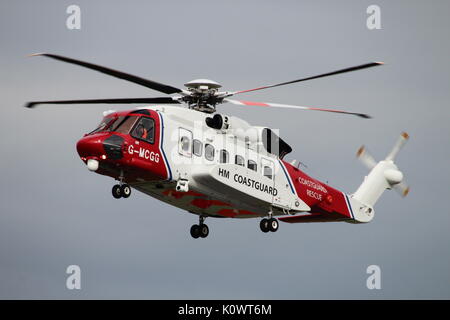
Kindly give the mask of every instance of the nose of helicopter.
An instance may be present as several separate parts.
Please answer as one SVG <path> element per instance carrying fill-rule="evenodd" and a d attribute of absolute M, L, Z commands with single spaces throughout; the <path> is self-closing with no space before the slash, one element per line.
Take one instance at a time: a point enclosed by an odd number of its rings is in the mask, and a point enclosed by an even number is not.
<path fill-rule="evenodd" d="M 83 160 L 85 159 L 92 158 L 96 158 L 100 159 L 102 155 L 106 154 L 105 153 L 103 149 L 102 139 L 97 137 L 92 137 L 86 136 L 79 140 L 76 145 L 77 151 L 79 155 Z"/>
<path fill-rule="evenodd" d="M 121 137 L 116 135 L 112 135 L 100 136 L 97 135 L 93 136 L 86 136 L 80 139 L 77 143 L 76 147 L 80 158 L 88 164 L 88 168 L 93 171 L 96 171 L 98 167 L 98 161 L 108 159 L 113 160 L 117 160 L 122 158 L 122 147 L 125 140 Z"/>

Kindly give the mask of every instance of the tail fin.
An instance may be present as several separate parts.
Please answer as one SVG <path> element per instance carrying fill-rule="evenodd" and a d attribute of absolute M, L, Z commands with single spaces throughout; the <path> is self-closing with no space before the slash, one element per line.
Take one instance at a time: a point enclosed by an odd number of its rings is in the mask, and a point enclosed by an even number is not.
<path fill-rule="evenodd" d="M 409 135 L 405 132 L 403 132 L 391 151 L 385 159 L 376 163 L 373 157 L 367 151 L 364 146 L 359 149 L 356 156 L 371 170 L 355 193 L 353 194 L 352 198 L 369 207 L 373 207 L 379 198 L 386 189 L 396 189 L 402 196 L 406 196 L 409 192 L 409 188 L 403 181 L 403 174 L 394 162 L 396 156 L 409 138 Z"/>

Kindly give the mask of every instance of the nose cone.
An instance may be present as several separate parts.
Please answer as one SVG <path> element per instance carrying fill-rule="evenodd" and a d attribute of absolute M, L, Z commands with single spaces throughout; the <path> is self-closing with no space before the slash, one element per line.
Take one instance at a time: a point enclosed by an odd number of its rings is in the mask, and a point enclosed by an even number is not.
<path fill-rule="evenodd" d="M 107 134 L 109 135 L 100 135 L 86 136 L 79 140 L 77 144 L 77 150 L 80 157 L 86 159 L 91 158 L 117 160 L 122 159 L 123 156 L 122 149 L 124 143 L 124 139 L 120 136 Z"/>
<path fill-rule="evenodd" d="M 102 139 L 103 141 L 103 139 L 97 136 L 87 136 L 80 139 L 77 143 L 76 147 L 78 153 L 81 158 L 99 158 L 106 153 L 105 152 L 103 148 Z"/>

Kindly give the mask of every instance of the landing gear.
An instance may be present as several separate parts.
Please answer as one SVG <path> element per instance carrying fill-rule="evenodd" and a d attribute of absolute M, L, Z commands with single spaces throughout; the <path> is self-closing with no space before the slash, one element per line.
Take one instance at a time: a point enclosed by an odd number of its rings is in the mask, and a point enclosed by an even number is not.
<path fill-rule="evenodd" d="M 112 189 L 112 193 L 113 197 L 117 199 L 122 198 L 128 198 L 131 194 L 131 187 L 127 184 L 123 182 L 124 178 L 124 171 L 121 169 L 119 177 L 115 180 L 117 180 L 120 182 L 118 184 L 114 185 Z"/>
<path fill-rule="evenodd" d="M 260 224 L 260 228 L 262 232 L 266 233 L 270 231 L 271 232 L 275 232 L 277 231 L 279 227 L 279 223 L 278 220 L 272 217 L 272 211 L 270 211 L 269 214 L 269 219 L 265 218 L 261 220 Z"/>
<path fill-rule="evenodd" d="M 190 231 L 191 236 L 196 239 L 200 237 L 202 238 L 206 238 L 209 234 L 209 229 L 207 225 L 205 224 L 204 223 L 205 217 L 201 216 L 200 216 L 198 225 L 196 224 L 192 225 Z"/>
<path fill-rule="evenodd" d="M 131 194 L 131 187 L 127 184 L 115 184 L 112 189 L 112 193 L 113 197 L 117 199 L 122 198 L 128 198 Z"/>

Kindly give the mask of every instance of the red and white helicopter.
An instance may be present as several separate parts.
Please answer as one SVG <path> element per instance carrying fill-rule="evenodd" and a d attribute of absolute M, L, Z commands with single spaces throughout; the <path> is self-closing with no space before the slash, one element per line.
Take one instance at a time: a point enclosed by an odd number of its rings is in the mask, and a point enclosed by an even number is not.
<path fill-rule="evenodd" d="M 270 128 L 254 126 L 239 118 L 216 113 L 216 105 L 227 102 L 238 105 L 304 109 L 354 115 L 365 118 L 371 118 L 365 114 L 335 110 L 288 105 L 234 100 L 228 97 L 241 94 L 377 66 L 383 63 L 374 62 L 314 76 L 248 90 L 230 92 L 219 91 L 220 83 L 205 79 L 194 80 L 185 84 L 186 89 L 181 89 L 90 63 L 52 54 L 40 53 L 32 56 L 44 56 L 91 69 L 159 91 L 172 96 L 155 98 L 135 98 L 41 101 L 29 102 L 26 107 L 31 108 L 39 104 L 150 104 L 147 106 L 125 111 L 106 111 L 100 125 L 77 142 L 77 152 L 90 171 L 115 178 L 118 182 L 112 189 L 113 198 L 128 198 L 133 188 L 155 198 L 199 216 L 199 223 L 192 226 L 189 233 L 195 238 L 208 236 L 210 230 L 204 222 L 206 217 L 261 218 L 260 227 L 263 232 L 276 232 L 279 226 L 276 216 L 282 216 L 279 220 L 291 223 L 340 221 L 351 223 L 367 223 L 375 217 L 373 207 L 385 189 L 395 188 L 405 197 L 410 188 L 402 182 L 403 175 L 394 162 L 395 157 L 408 138 L 407 133 L 402 133 L 399 140 L 386 158 L 377 163 L 362 146 L 356 154 L 370 171 L 356 192 L 349 195 L 307 175 L 299 169 L 295 160 L 289 163 L 283 159 L 293 149 Z M 179 108 L 178 104 L 186 104 L 188 108 Z"/>

